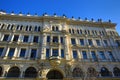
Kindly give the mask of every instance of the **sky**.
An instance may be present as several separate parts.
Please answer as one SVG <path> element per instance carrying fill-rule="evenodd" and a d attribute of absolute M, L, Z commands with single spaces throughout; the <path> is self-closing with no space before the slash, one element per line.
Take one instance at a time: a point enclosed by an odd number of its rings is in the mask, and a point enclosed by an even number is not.
<path fill-rule="evenodd" d="M 18 14 L 20 12 L 24 13 L 22 14 L 27 14 L 28 12 L 33 15 L 36 13 L 40 16 L 44 13 L 47 13 L 49 15 L 53 15 L 55 12 L 58 16 L 62 16 L 64 14 L 69 18 L 71 18 L 73 16 L 77 19 L 79 17 L 84 20 L 87 16 L 88 20 L 91 20 L 91 18 L 94 18 L 94 20 L 100 19 L 100 18 L 104 21 L 108 21 L 110 19 L 113 23 L 117 23 L 116 29 L 120 36 L 120 26 L 119 28 L 120 24 L 120 0 L 0 0 L 0 11 L 1 9 L 6 11 L 8 13 L 12 13 L 10 12 L 14 11 L 14 13 Z"/>

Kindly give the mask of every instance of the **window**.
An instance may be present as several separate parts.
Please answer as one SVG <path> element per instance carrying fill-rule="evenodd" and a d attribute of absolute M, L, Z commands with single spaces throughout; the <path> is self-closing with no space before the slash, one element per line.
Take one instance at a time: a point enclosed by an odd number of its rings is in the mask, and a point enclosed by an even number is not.
<path fill-rule="evenodd" d="M 79 35 L 79 30 L 77 28 L 77 32 Z"/>
<path fill-rule="evenodd" d="M 20 54 L 19 58 L 20 57 L 25 57 L 26 49 L 21 49 Z"/>
<path fill-rule="evenodd" d="M 27 25 L 25 30 L 28 31 L 28 25 Z"/>
<path fill-rule="evenodd" d="M 55 31 L 55 27 L 53 25 L 52 27 L 52 31 Z"/>
<path fill-rule="evenodd" d="M 40 31 L 40 27 L 38 27 L 38 31 Z"/>
<path fill-rule="evenodd" d="M 33 42 L 39 43 L 38 42 L 38 38 L 40 38 L 38 36 L 34 36 Z"/>
<path fill-rule="evenodd" d="M 56 27 L 56 31 L 59 31 L 59 29 L 57 25 Z"/>
<path fill-rule="evenodd" d="M 106 59 L 106 58 L 103 51 L 99 51 L 100 58 L 104 60 Z"/>
<path fill-rule="evenodd" d="M 69 33 L 71 33 L 71 29 L 69 29 Z"/>
<path fill-rule="evenodd" d="M 15 49 L 16 48 L 10 48 L 9 50 L 8 57 L 13 57 Z"/>
<path fill-rule="evenodd" d="M 76 44 L 75 38 L 71 38 L 71 42 L 73 46 L 74 45 Z"/>
<path fill-rule="evenodd" d="M 87 59 L 87 55 L 86 51 L 82 51 L 83 59 Z"/>
<path fill-rule="evenodd" d="M 62 44 L 63 42 L 63 37 L 60 37 L 61 41 Z"/>
<path fill-rule="evenodd" d="M 108 51 L 109 56 L 110 60 L 114 60 L 115 59 L 111 51 Z"/>
<path fill-rule="evenodd" d="M 105 46 L 108 46 L 108 44 L 107 40 L 103 40 Z"/>
<path fill-rule="evenodd" d="M 64 49 L 61 49 L 61 57 L 64 58 Z"/>
<path fill-rule="evenodd" d="M 23 42 L 28 42 L 28 40 L 29 36 L 24 36 Z"/>
<path fill-rule="evenodd" d="M 19 35 L 14 35 L 13 41 L 18 41 Z"/>
<path fill-rule="evenodd" d="M 20 30 L 22 30 L 23 26 L 22 24 L 20 27 Z"/>
<path fill-rule="evenodd" d="M 97 46 L 101 46 L 100 41 L 101 40 L 96 40 Z"/>
<path fill-rule="evenodd" d="M 46 49 L 46 58 L 49 58 L 50 56 L 50 54 L 49 51 L 50 53 L 49 49 Z"/>
<path fill-rule="evenodd" d="M 18 24 L 16 29 L 19 30 L 19 26 Z"/>
<path fill-rule="evenodd" d="M 37 31 L 37 26 L 35 26 L 34 31 Z"/>
<path fill-rule="evenodd" d="M 58 56 L 58 49 L 53 49 L 53 51 L 51 52 L 53 52 L 52 56 Z"/>
<path fill-rule="evenodd" d="M 81 35 L 83 33 L 81 29 L 80 31 Z"/>
<path fill-rule="evenodd" d="M 29 29 L 29 31 L 32 31 L 32 26 L 30 26 Z"/>
<path fill-rule="evenodd" d="M 120 46 L 120 41 L 118 40 L 116 40 L 117 47 L 118 46 Z"/>
<path fill-rule="evenodd" d="M 84 39 L 80 39 L 80 45 L 82 45 L 83 47 L 84 43 Z"/>
<path fill-rule="evenodd" d="M 58 42 L 58 37 L 57 36 L 53 36 L 53 42 Z"/>
<path fill-rule="evenodd" d="M 36 49 L 32 49 L 31 52 L 30 58 L 35 59 L 37 50 Z"/>
<path fill-rule="evenodd" d="M 73 57 L 74 59 L 78 58 L 77 55 L 77 51 L 75 50 L 73 50 Z"/>
<path fill-rule="evenodd" d="M 0 55 L 1 57 L 4 49 L 4 48 L 0 47 Z"/>
<path fill-rule="evenodd" d="M 72 29 L 72 33 L 74 34 L 74 29 Z"/>
<path fill-rule="evenodd" d="M 8 41 L 9 35 L 5 34 L 7 35 L 4 35 L 3 41 Z"/>
<path fill-rule="evenodd" d="M 92 58 L 95 62 L 97 59 L 97 55 L 96 57 L 95 51 L 91 51 Z"/>
<path fill-rule="evenodd" d="M 47 36 L 47 42 L 50 42 L 50 36 Z"/>
<path fill-rule="evenodd" d="M 85 34 L 87 34 L 87 31 L 85 29 Z"/>
<path fill-rule="evenodd" d="M 10 24 L 8 24 L 7 30 L 11 29 L 10 28 Z"/>
<path fill-rule="evenodd" d="M 93 45 L 92 40 L 93 39 L 88 39 L 88 43 L 91 47 Z"/>

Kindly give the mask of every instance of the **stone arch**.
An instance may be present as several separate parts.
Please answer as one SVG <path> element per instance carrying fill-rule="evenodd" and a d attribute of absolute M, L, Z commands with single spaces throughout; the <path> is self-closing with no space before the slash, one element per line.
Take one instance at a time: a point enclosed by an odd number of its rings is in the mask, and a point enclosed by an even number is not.
<path fill-rule="evenodd" d="M 120 69 L 118 67 L 114 67 L 113 70 L 114 76 L 119 77 L 120 77 Z"/>
<path fill-rule="evenodd" d="M 106 67 L 102 67 L 100 72 L 102 77 L 106 77 L 110 76 L 110 72 L 109 71 Z"/>
<path fill-rule="evenodd" d="M 52 69 L 50 70 L 49 70 L 46 76 L 48 79 L 63 79 L 64 77 L 63 71 L 62 71 L 58 69 Z"/>
<path fill-rule="evenodd" d="M 96 68 L 90 67 L 87 69 L 87 76 L 92 77 L 96 77 L 97 75 L 97 71 L 94 69 Z"/>
<path fill-rule="evenodd" d="M 25 70 L 25 74 L 24 77 L 29 77 L 33 78 L 37 77 L 38 72 L 37 71 L 34 67 L 29 67 Z"/>
<path fill-rule="evenodd" d="M 8 70 L 7 77 L 19 77 L 20 75 L 20 71 L 19 67 L 15 66 L 12 67 Z"/>
<path fill-rule="evenodd" d="M 84 74 L 81 68 L 77 67 L 76 66 L 73 70 L 72 75 L 74 77 L 83 77 L 84 75 Z"/>

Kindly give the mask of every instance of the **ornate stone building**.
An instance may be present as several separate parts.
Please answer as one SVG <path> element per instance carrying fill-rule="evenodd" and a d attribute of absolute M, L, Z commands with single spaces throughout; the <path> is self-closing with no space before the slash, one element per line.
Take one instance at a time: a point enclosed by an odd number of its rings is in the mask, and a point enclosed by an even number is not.
<path fill-rule="evenodd" d="M 29 14 L 25 15 L 21 14 L 13 14 L 15 13 L 8 14 L 4 12 L 1 11 L 0 14 L 0 79 L 3 80 L 114 80 L 120 80 L 120 37 L 116 31 L 115 29 L 116 25 L 117 24 L 113 23 L 109 20 L 108 22 L 104 22 L 100 19 L 97 20 L 99 21 L 94 21 L 93 19 L 89 21 L 87 18 L 85 20 L 77 19 L 71 18 L 73 19 L 68 19 L 64 14 L 61 18 L 55 14 L 53 16 L 49 16 L 46 14 L 42 15 L 44 16 L 39 16 L 35 15 L 33 16 Z"/>

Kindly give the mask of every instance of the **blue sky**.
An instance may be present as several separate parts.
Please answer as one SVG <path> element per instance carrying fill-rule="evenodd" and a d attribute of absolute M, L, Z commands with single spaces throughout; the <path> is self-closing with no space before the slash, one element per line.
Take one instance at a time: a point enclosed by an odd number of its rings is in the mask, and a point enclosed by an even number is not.
<path fill-rule="evenodd" d="M 120 34 L 120 0 L 0 0 L 0 9 L 4 10 L 9 13 L 13 11 L 15 12 L 13 13 L 17 13 L 22 12 L 23 14 L 27 14 L 29 12 L 31 14 L 33 14 L 38 13 L 36 14 L 41 15 L 46 12 L 50 15 L 53 15 L 55 13 L 60 16 L 64 14 L 66 14 L 67 17 L 70 18 L 73 16 L 76 18 L 81 17 L 83 20 L 86 16 L 89 19 L 94 18 L 96 20 L 100 18 L 104 21 L 108 21 L 110 18 L 113 23 L 117 23 L 116 29 L 119 34 Z"/>

